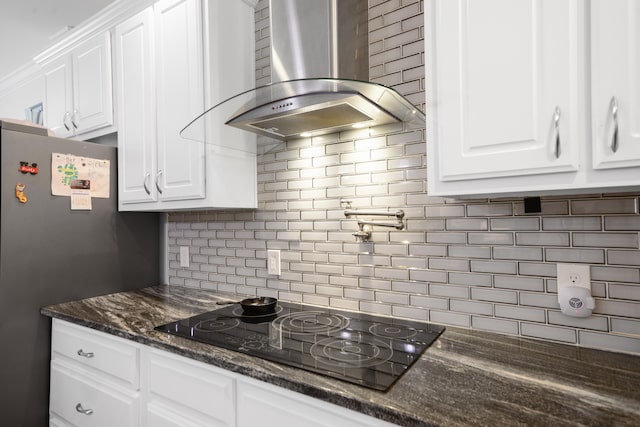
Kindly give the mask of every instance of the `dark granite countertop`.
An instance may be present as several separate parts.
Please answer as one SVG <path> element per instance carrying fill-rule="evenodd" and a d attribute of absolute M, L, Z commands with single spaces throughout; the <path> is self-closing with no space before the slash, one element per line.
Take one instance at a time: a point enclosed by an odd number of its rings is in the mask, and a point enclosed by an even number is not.
<path fill-rule="evenodd" d="M 155 326 L 216 309 L 215 301 L 230 299 L 209 291 L 167 286 L 154 286 L 141 290 L 97 297 L 45 307 L 41 311 L 44 315 L 65 320 L 153 347 L 162 349 L 251 377 L 404 426 L 565 426 L 640 426 L 640 357 L 629 355 L 449 327 L 396 384 L 386 392 L 376 391 L 242 354 L 154 331 Z"/>

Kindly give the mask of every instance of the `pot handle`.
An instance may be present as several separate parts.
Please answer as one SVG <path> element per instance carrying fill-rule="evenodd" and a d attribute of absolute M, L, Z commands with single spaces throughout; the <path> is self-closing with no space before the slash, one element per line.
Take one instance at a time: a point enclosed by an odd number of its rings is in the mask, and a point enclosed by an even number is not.
<path fill-rule="evenodd" d="M 218 305 L 227 305 L 239 303 L 240 302 L 232 301 L 219 301 L 215 303 Z"/>

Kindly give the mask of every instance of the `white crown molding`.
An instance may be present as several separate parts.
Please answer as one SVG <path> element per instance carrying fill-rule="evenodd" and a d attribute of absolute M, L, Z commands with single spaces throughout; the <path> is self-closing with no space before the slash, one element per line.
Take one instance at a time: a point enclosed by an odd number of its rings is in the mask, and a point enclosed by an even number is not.
<path fill-rule="evenodd" d="M 56 42 L 35 56 L 34 61 L 40 65 L 50 60 L 67 51 L 81 42 L 99 33 L 110 30 L 117 24 L 155 2 L 157 0 L 116 0 L 116 1 L 82 23 L 64 36 L 64 38 Z"/>
<path fill-rule="evenodd" d="M 0 79 L 0 94 L 11 89 L 11 88 L 39 77 L 40 66 L 34 62 L 29 62 Z"/>

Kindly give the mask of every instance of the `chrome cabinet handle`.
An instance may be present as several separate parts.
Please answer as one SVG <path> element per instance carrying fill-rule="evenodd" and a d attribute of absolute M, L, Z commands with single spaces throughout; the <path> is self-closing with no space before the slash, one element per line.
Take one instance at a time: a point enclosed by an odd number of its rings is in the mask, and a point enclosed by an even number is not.
<path fill-rule="evenodd" d="M 77 109 L 74 109 L 73 113 L 71 117 L 71 122 L 72 124 L 75 129 L 78 129 L 78 124 L 77 126 L 76 121 L 75 119 L 78 113 Z"/>
<path fill-rule="evenodd" d="M 618 109 L 617 97 L 613 96 L 610 101 L 606 123 L 606 139 L 610 148 L 613 153 L 617 152 L 618 148 L 618 123 L 617 119 Z"/>
<path fill-rule="evenodd" d="M 81 403 L 78 403 L 75 408 L 77 412 L 87 415 L 90 415 L 94 412 L 93 411 L 92 409 L 84 409 Z"/>
<path fill-rule="evenodd" d="M 560 157 L 560 151 L 561 147 L 560 144 L 560 134 L 559 130 L 561 113 L 560 115 L 560 108 L 556 105 L 553 116 L 553 134 L 551 142 L 552 144 L 552 152 L 556 159 Z"/>
<path fill-rule="evenodd" d="M 91 358 L 95 357 L 93 352 L 85 352 L 81 349 L 80 348 L 77 352 L 78 355 L 82 357 Z"/>
<path fill-rule="evenodd" d="M 157 173 L 156 178 L 156 187 L 159 193 L 162 194 L 163 192 L 163 191 L 160 185 L 160 178 L 163 173 L 163 171 L 161 170 Z"/>
<path fill-rule="evenodd" d="M 148 186 L 148 183 L 150 179 L 150 172 L 146 173 L 143 181 L 143 185 L 145 192 L 149 195 L 151 195 L 151 192 Z"/>
<path fill-rule="evenodd" d="M 67 125 L 69 117 L 70 119 L 70 114 L 69 112 L 65 112 L 63 119 L 63 124 L 66 130 L 69 131 L 70 131 L 70 128 L 68 124 Z"/>

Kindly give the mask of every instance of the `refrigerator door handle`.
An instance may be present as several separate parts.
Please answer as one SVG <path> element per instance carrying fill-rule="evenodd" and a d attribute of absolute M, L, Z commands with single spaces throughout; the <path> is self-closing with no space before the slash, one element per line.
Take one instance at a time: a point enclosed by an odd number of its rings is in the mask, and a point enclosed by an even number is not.
<path fill-rule="evenodd" d="M 163 191 L 160 184 L 160 177 L 162 176 L 163 172 L 161 169 L 157 174 L 156 177 L 156 187 L 160 195 L 161 194 L 163 193 Z"/>

